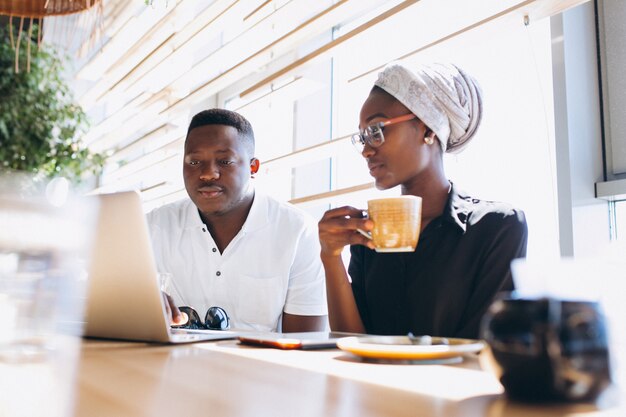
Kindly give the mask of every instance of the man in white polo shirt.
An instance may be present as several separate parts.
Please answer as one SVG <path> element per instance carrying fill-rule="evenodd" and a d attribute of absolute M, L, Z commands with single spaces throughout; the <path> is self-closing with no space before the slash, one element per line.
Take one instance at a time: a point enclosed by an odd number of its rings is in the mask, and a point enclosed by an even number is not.
<path fill-rule="evenodd" d="M 327 312 L 324 275 L 319 256 L 320 251 L 316 222 L 301 210 L 255 191 L 249 181 L 259 168 L 259 160 L 254 157 L 254 135 L 250 123 L 237 113 L 221 109 L 211 109 L 199 113 L 192 118 L 185 142 L 183 169 L 184 182 L 189 198 L 153 210 L 148 216 L 152 242 L 159 271 L 173 274 L 167 298 L 174 324 L 181 324 L 188 319 L 176 307 L 189 306 L 196 310 L 202 320 L 209 307 L 220 307 L 229 315 L 231 328 L 283 332 L 326 330 Z"/>

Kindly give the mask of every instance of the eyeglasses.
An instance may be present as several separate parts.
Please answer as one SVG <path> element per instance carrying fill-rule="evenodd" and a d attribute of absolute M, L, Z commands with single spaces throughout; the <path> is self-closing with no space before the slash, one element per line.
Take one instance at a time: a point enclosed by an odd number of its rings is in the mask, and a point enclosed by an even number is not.
<path fill-rule="evenodd" d="M 181 325 L 173 325 L 172 328 L 197 329 L 222 330 L 226 330 L 230 328 L 230 320 L 226 312 L 223 308 L 214 306 L 208 309 L 205 315 L 204 321 L 201 320 L 199 315 L 196 310 L 191 307 L 183 306 L 178 309 L 188 315 L 188 321 Z"/>
<path fill-rule="evenodd" d="M 366 143 L 373 148 L 378 148 L 384 143 L 385 139 L 383 133 L 384 127 L 394 124 L 411 120 L 417 117 L 411 113 L 409 114 L 403 115 L 367 126 L 364 130 L 351 136 L 351 142 L 359 152 L 362 152 Z"/>

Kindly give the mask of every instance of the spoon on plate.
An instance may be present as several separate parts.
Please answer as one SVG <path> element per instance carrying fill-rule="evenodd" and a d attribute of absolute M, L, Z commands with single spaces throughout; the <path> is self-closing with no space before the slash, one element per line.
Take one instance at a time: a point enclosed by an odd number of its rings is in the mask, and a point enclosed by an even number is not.
<path fill-rule="evenodd" d="M 444 338 L 435 338 L 438 339 L 435 343 L 432 337 L 428 335 L 418 336 L 413 335 L 411 331 L 406 335 L 413 345 L 426 345 L 424 346 L 433 345 L 449 345 L 448 339 Z"/>

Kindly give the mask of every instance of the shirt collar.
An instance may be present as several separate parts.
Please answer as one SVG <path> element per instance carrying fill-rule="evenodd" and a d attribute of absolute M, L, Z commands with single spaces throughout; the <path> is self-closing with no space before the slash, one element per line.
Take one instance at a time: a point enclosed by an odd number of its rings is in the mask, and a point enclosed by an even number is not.
<path fill-rule="evenodd" d="M 198 210 L 196 206 L 191 199 L 188 199 L 187 204 L 185 209 L 184 228 L 187 229 L 201 229 L 206 228 L 199 214 Z"/>
<path fill-rule="evenodd" d="M 255 191 L 255 195 L 253 201 L 250 211 L 242 227 L 244 233 L 253 231 L 264 227 L 269 221 L 269 206 L 268 199 L 266 196 Z M 189 198 L 185 212 L 184 229 L 201 229 L 206 228 L 195 205 Z"/>
<path fill-rule="evenodd" d="M 444 211 L 442 215 L 442 220 L 456 225 L 462 233 L 466 233 L 467 222 L 471 209 L 471 197 L 468 197 L 463 191 L 459 190 L 451 183 L 452 185 Z"/>
<path fill-rule="evenodd" d="M 254 231 L 266 226 L 269 222 L 269 205 L 267 196 L 264 195 L 255 191 L 254 199 L 248 216 L 242 227 L 242 231 L 245 233 Z"/>

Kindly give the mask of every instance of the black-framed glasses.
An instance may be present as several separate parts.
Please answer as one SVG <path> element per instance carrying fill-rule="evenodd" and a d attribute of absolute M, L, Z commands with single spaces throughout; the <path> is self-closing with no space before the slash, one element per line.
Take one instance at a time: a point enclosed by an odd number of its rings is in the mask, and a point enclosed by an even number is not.
<path fill-rule="evenodd" d="M 183 313 L 187 314 L 189 320 L 185 323 L 180 325 L 173 325 L 172 328 L 195 329 L 224 330 L 228 330 L 230 327 L 230 319 L 226 312 L 223 308 L 215 306 L 209 308 L 206 313 L 203 321 L 196 310 L 191 307 L 183 306 L 178 309 Z"/>
<path fill-rule="evenodd" d="M 363 130 L 351 136 L 351 142 L 359 152 L 362 152 L 366 143 L 373 148 L 378 148 L 383 144 L 385 140 L 383 132 L 384 127 L 394 124 L 411 120 L 417 117 L 415 114 L 410 113 L 405 115 L 400 116 L 376 123 L 368 126 Z"/>

